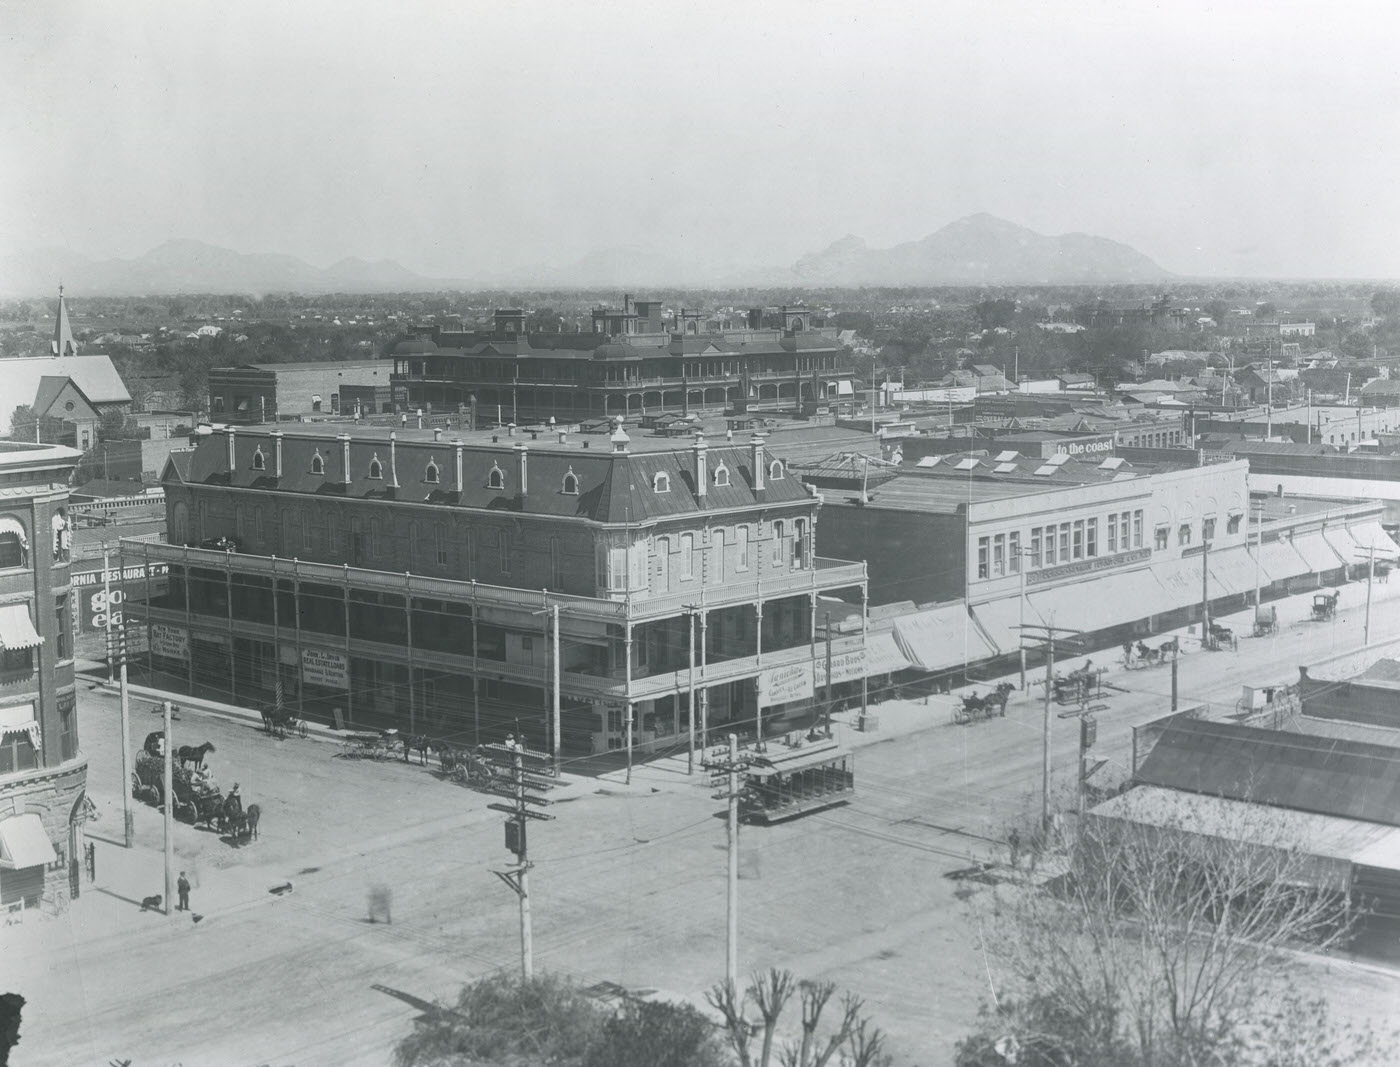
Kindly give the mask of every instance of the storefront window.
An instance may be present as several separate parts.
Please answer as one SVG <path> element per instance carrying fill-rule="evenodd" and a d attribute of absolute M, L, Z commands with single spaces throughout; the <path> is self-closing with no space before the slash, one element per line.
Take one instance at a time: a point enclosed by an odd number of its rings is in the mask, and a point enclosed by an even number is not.
<path fill-rule="evenodd" d="M 1031 567 L 1037 569 L 1042 567 L 1042 541 L 1041 528 L 1037 527 L 1031 530 L 1030 549 L 1030 553 Z"/>
<path fill-rule="evenodd" d="M 1084 544 L 1085 524 L 1083 520 L 1078 520 L 1073 523 L 1072 539 L 1073 553 L 1073 559 L 1078 560 L 1084 558 Z"/>
<path fill-rule="evenodd" d="M 25 730 L 0 734 L 0 774 L 34 769 L 37 765 L 36 752 L 29 733 Z"/>
<path fill-rule="evenodd" d="M 1131 513 L 1125 511 L 1119 515 L 1119 551 L 1127 551 L 1130 547 L 1129 534 Z M 1141 530 L 1139 522 L 1138 531 L 1138 543 L 1137 547 L 1141 547 Z"/>
<path fill-rule="evenodd" d="M 990 542 L 988 537 L 980 537 L 978 543 L 977 578 L 984 579 L 989 576 L 989 562 Z"/>
<path fill-rule="evenodd" d="M 1242 519 L 1242 514 L 1228 515 L 1227 522 L 1227 533 L 1232 534 L 1239 532 Z"/>
<path fill-rule="evenodd" d="M 1069 562 L 1071 558 L 1070 551 L 1071 523 L 1066 522 L 1059 525 L 1059 555 L 1061 562 Z"/>
<path fill-rule="evenodd" d="M 1178 542 L 1179 546 L 1185 546 L 1190 544 L 1192 539 L 1192 526 L 1188 523 L 1184 523 L 1179 525 L 1178 534 Z"/>
<path fill-rule="evenodd" d="M 1158 526 L 1155 531 L 1155 543 L 1154 547 L 1159 551 L 1164 550 L 1168 547 L 1169 539 L 1169 528 L 1166 526 Z"/>
<path fill-rule="evenodd" d="M 1203 541 L 1208 541 L 1214 539 L 1216 528 L 1216 519 L 1212 517 L 1203 520 L 1202 529 L 1202 537 Z"/>
<path fill-rule="evenodd" d="M 1098 518 L 1086 519 L 1086 556 L 1092 558 L 1097 556 L 1098 552 L 1097 540 L 1098 534 Z"/>
<path fill-rule="evenodd" d="M 1006 572 L 1005 554 L 1006 550 L 1006 536 L 999 534 L 993 539 L 993 574 L 998 577 L 1003 576 Z"/>
<path fill-rule="evenodd" d="M 1138 510 L 1133 512 L 1133 548 L 1143 548 L 1143 511 Z"/>
<path fill-rule="evenodd" d="M 1021 549 L 1020 536 L 1019 532 L 1014 532 L 1009 535 L 1009 568 L 1012 573 L 1019 573 L 1021 569 Z"/>
<path fill-rule="evenodd" d="M 1056 528 L 1048 525 L 1045 529 L 1045 566 L 1051 566 L 1055 565 L 1058 559 L 1056 549 Z"/>

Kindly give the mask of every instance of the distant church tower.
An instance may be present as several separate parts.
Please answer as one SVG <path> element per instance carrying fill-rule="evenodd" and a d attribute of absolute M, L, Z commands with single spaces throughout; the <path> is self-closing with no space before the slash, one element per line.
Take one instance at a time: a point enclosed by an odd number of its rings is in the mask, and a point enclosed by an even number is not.
<path fill-rule="evenodd" d="M 51 343 L 52 355 L 56 357 L 77 355 L 78 347 L 73 337 L 70 321 L 63 294 L 63 286 L 60 284 L 58 309 L 54 337 Z"/>

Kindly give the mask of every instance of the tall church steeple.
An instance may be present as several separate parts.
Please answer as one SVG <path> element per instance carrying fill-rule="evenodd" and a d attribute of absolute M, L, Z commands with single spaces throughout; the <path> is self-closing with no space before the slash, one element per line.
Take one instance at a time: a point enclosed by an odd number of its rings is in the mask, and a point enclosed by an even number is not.
<path fill-rule="evenodd" d="M 60 283 L 59 290 L 59 299 L 54 338 L 51 343 L 52 353 L 55 357 L 62 356 L 76 355 L 78 350 L 72 333 L 71 326 L 63 294 L 63 287 Z"/>

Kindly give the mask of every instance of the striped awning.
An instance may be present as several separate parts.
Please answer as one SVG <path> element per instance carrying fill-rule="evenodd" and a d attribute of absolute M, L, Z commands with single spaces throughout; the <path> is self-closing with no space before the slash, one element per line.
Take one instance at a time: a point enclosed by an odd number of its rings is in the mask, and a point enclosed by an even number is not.
<path fill-rule="evenodd" d="M 1329 544 L 1320 531 L 1295 537 L 1291 541 L 1292 547 L 1301 555 L 1312 573 L 1324 573 L 1341 567 L 1345 562 Z"/>
<path fill-rule="evenodd" d="M 0 708 L 0 735 L 22 733 L 27 734 L 36 750 L 41 749 L 41 736 L 33 702 L 28 702 Z"/>
<path fill-rule="evenodd" d="M 35 629 L 25 603 L 0 605 L 0 646 L 7 650 L 16 651 L 33 648 L 41 644 L 43 640 Z"/>

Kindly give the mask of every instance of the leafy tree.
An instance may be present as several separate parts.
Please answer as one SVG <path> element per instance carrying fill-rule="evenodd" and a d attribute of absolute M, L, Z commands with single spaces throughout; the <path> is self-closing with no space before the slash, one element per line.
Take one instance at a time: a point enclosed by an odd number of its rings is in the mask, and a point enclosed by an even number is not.
<path fill-rule="evenodd" d="M 957 1067 L 986 1067 L 1007 1062 L 1084 1067 L 1270 1067 L 1298 1063 L 1292 1046 L 1298 1028 L 1261 1024 L 1283 1006 L 1306 1017 L 1323 1057 L 1309 1061 L 1339 1067 L 1361 1062 L 1376 1039 L 1369 1029 L 1351 1030 L 1331 1024 L 1324 1005 L 1289 992 L 1287 964 L 1278 950 L 1305 944 L 1323 950 L 1349 938 L 1352 919 L 1344 895 L 1309 887 L 1305 857 L 1290 847 L 1281 822 L 1265 809 L 1240 817 L 1217 838 L 1192 835 L 1187 810 L 1160 831 L 1096 821 L 1083 826 L 1071 852 L 1069 869 L 1055 893 L 1015 893 L 997 903 L 994 915 L 983 917 L 984 947 L 1003 972 L 997 1004 L 984 1010 L 978 1031 L 958 1045 Z"/>
<path fill-rule="evenodd" d="M 583 1067 L 616 1067 L 633 1064 L 651 1067 L 726 1067 L 728 1059 L 720 1045 L 714 1024 L 692 1006 L 660 1002 L 630 1002 L 604 1023 L 601 1032 L 583 1059 Z"/>
<path fill-rule="evenodd" d="M 982 329 L 991 329 L 995 327 L 1011 327 L 1017 311 L 1016 300 L 1005 298 L 997 298 L 982 301 L 976 304 L 973 310 Z"/>
<path fill-rule="evenodd" d="M 1386 318 L 1392 318 L 1400 314 L 1400 291 L 1394 290 L 1378 290 L 1372 296 L 1370 301 L 1373 312 L 1378 316 Z"/>

